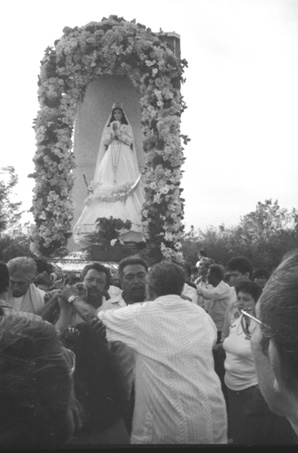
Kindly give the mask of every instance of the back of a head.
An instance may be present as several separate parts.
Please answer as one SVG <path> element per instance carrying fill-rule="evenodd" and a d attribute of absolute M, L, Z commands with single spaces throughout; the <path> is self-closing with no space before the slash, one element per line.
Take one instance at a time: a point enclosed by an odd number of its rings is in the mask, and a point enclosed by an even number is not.
<path fill-rule="evenodd" d="M 47 448 L 63 445 L 69 440 L 70 433 L 69 424 L 66 414 L 71 404 L 72 386 L 68 365 L 59 338 L 53 325 L 34 315 L 18 313 L 13 315 L 3 316 L 0 320 L 0 396 L 1 400 L 0 411 L 0 446 L 17 447 Z"/>
<path fill-rule="evenodd" d="M 253 270 L 252 264 L 249 259 L 243 256 L 238 256 L 229 260 L 226 266 L 227 270 L 227 272 L 233 271 L 237 271 L 244 275 L 244 274 L 248 273 L 250 279 L 252 278 Z"/>
<path fill-rule="evenodd" d="M 12 277 L 27 280 L 32 282 L 36 274 L 37 270 L 36 264 L 34 259 L 30 257 L 26 256 L 20 256 L 22 257 L 17 257 L 12 259 L 8 261 L 7 266 L 9 271 L 9 275 Z"/>
<path fill-rule="evenodd" d="M 263 291 L 259 301 L 259 318 L 264 323 L 261 327 L 263 337 L 261 341 L 264 351 L 268 347 L 270 339 L 273 339 L 275 343 L 285 358 L 286 362 L 298 380 L 298 282 L 298 248 L 285 257 L 279 266 L 274 270 Z"/>
<path fill-rule="evenodd" d="M 224 279 L 225 273 L 223 266 L 219 264 L 211 264 L 209 267 L 209 271 L 216 279 L 220 281 Z"/>
<path fill-rule="evenodd" d="M 45 272 L 49 273 L 49 274 L 54 271 L 54 266 L 49 262 L 43 258 L 34 258 L 36 265 L 37 270 L 37 274 L 39 274 Z"/>
<path fill-rule="evenodd" d="M 181 295 L 185 281 L 185 273 L 182 267 L 176 264 L 169 261 L 162 261 L 152 266 L 149 272 L 149 276 L 148 283 L 150 292 L 153 291 L 157 297 L 170 294 Z"/>
<path fill-rule="evenodd" d="M 148 269 L 148 265 L 146 261 L 141 257 L 138 255 L 132 255 L 122 259 L 119 263 L 118 268 L 118 273 L 120 277 L 122 276 L 124 268 L 129 265 L 139 265 L 143 266 L 147 273 Z"/>

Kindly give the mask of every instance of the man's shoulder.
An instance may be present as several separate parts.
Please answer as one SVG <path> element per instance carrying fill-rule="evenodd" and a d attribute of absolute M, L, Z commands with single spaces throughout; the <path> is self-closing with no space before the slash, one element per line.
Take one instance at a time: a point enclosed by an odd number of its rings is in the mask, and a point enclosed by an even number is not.
<path fill-rule="evenodd" d="M 121 308 L 127 306 L 127 305 L 122 296 L 122 293 L 117 294 L 119 295 L 110 298 L 110 299 L 103 301 L 103 303 L 101 307 L 99 307 L 103 310 L 112 309 L 116 309 Z"/>
<path fill-rule="evenodd" d="M 118 287 L 114 285 L 110 285 L 108 291 L 109 294 L 112 300 L 112 298 L 117 298 L 122 292 L 121 288 Z"/>
<path fill-rule="evenodd" d="M 218 285 L 218 287 L 219 287 L 226 290 L 227 292 L 232 293 L 232 291 L 233 291 L 231 286 L 223 280 L 222 279 Z"/>

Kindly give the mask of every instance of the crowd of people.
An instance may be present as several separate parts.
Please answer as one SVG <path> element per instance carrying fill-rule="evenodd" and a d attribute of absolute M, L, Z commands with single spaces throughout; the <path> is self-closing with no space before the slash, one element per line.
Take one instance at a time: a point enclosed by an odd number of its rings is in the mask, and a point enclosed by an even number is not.
<path fill-rule="evenodd" d="M 271 274 L 265 269 L 255 269 L 246 257 L 238 256 L 231 259 L 224 265 L 217 263 L 201 250 L 195 268 L 165 260 L 150 266 L 139 255 L 127 256 L 119 263 L 117 279 L 113 280 L 108 266 L 96 261 L 83 267 L 78 282 L 68 280 L 58 267 L 42 259 L 22 256 L 0 263 L 0 390 L 2 401 L 0 412 L 0 448 L 33 447 L 50 448 L 107 445 L 111 446 L 193 444 L 203 445 L 260 446 L 298 445 L 298 249 L 289 252 Z"/>

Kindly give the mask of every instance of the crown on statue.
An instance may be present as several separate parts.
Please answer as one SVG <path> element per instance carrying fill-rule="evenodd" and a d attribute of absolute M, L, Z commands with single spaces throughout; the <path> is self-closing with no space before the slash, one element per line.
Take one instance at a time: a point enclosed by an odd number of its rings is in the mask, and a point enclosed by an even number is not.
<path fill-rule="evenodd" d="M 124 107 L 123 103 L 121 103 L 117 101 L 112 104 L 112 109 L 119 108 L 121 108 L 123 111 Z"/>

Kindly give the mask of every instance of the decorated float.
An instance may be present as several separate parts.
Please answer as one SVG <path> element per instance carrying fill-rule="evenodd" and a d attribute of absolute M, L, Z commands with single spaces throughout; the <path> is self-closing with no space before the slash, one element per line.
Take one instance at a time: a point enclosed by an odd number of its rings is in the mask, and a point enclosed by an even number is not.
<path fill-rule="evenodd" d="M 142 180 L 145 200 L 142 207 L 142 231 L 146 243 L 137 251 L 152 263 L 163 258 L 182 261 L 181 242 L 183 231 L 184 200 L 181 196 L 182 165 L 184 161 L 183 147 L 189 140 L 180 130 L 182 113 L 186 107 L 181 92 L 181 84 L 185 81 L 183 75 L 187 62 L 181 59 L 173 45 L 178 42 L 176 33 L 174 41 L 168 33 L 154 33 L 143 25 L 114 15 L 97 22 L 92 22 L 82 27 L 64 28 L 62 37 L 55 42 L 53 47 L 48 47 L 42 60 L 38 84 L 39 110 L 34 125 L 36 135 L 35 170 L 31 176 L 35 181 L 32 211 L 36 226 L 32 234 L 32 252 L 49 258 L 66 257 L 69 253 L 68 244 L 72 235 L 72 223 L 74 215 L 73 200 L 74 172 L 76 168 L 76 155 L 73 148 L 73 133 L 78 107 L 83 101 L 89 84 L 102 77 L 116 76 L 120 78 L 128 77 L 139 96 L 141 115 L 140 121 L 143 139 L 144 165 L 142 169 Z M 109 247 L 117 247 L 117 234 L 110 241 Z M 110 227 L 115 219 L 104 218 L 98 222 L 110 222 Z M 91 249 L 95 249 L 96 235 L 92 239 Z M 131 246 L 131 254 L 137 250 Z"/>

